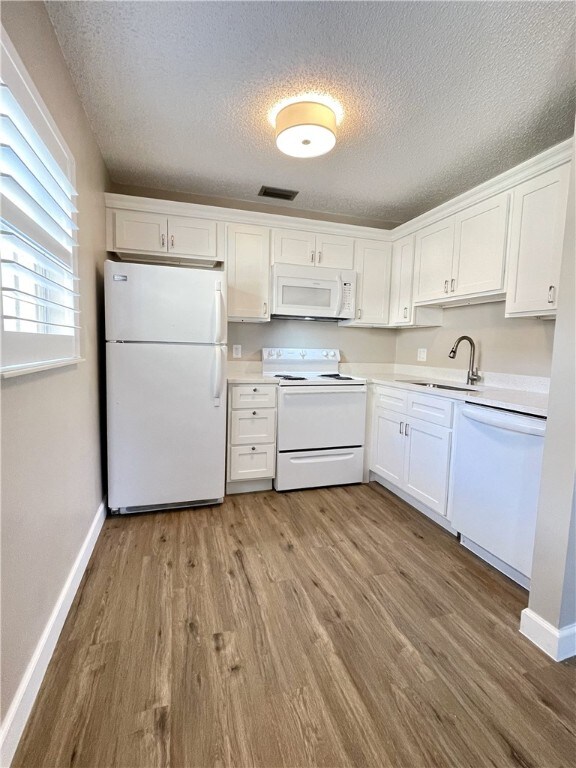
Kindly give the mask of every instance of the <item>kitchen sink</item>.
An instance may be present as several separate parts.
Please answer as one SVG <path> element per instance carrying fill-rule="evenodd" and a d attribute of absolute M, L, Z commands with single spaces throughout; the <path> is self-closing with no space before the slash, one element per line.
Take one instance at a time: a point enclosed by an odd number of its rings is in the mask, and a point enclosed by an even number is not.
<path fill-rule="evenodd" d="M 445 384 L 438 384 L 434 383 L 413 381 L 414 382 L 405 382 L 411 384 L 421 386 L 429 388 L 435 388 L 445 390 L 457 391 L 470 392 L 475 392 L 479 390 L 471 387 L 464 387 L 456 386 Z"/>

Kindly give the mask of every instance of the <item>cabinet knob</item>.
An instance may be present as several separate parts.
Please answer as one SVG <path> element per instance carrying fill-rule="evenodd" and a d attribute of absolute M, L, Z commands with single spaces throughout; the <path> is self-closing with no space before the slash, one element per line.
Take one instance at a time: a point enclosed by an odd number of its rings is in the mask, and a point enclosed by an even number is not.
<path fill-rule="evenodd" d="M 254 393 L 258 392 L 258 388 L 254 387 L 256 388 L 253 388 L 253 392 L 256 392 Z"/>
<path fill-rule="evenodd" d="M 256 447 L 252 446 L 251 449 L 252 451 L 256 451 Z"/>
<path fill-rule="evenodd" d="M 252 413 L 253 416 L 255 416 L 258 414 L 256 413 L 258 412 L 254 411 Z"/>

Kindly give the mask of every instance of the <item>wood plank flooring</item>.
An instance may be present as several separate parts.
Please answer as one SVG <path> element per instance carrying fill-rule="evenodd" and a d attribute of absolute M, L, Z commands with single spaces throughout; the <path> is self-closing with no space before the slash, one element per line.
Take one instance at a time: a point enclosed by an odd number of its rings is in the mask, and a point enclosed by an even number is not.
<path fill-rule="evenodd" d="M 455 539 L 379 486 L 375 484 L 279 494 L 272 492 L 228 497 L 221 507 L 107 519 L 68 618 L 13 763 L 20 768 L 184 768 L 220 766 L 275 768 L 362 766 L 480 768 L 486 767 L 565 768 L 576 765 L 576 667 L 573 662 L 553 663 L 518 633 L 520 611 L 527 604 L 527 593 L 461 548 Z"/>

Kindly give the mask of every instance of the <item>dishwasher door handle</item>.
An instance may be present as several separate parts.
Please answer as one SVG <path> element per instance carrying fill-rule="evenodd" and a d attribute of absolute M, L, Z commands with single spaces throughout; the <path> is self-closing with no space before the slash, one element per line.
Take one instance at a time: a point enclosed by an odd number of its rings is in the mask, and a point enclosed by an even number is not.
<path fill-rule="evenodd" d="M 463 408 L 461 412 L 464 417 L 474 421 L 501 429 L 526 434 L 540 436 L 544 436 L 546 431 L 546 420 L 535 417 L 525 416 L 498 412 L 476 406 L 472 408 Z"/>

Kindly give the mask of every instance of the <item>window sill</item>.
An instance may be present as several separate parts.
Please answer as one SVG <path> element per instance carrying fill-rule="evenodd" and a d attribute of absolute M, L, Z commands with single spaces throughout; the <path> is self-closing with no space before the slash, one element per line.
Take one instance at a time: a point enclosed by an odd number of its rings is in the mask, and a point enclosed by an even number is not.
<path fill-rule="evenodd" d="M 84 362 L 84 358 L 79 357 L 63 360 L 59 360 L 39 363 L 37 364 L 14 366 L 0 372 L 0 377 L 3 379 L 40 372 L 62 367 L 76 365 L 77 363 Z"/>

